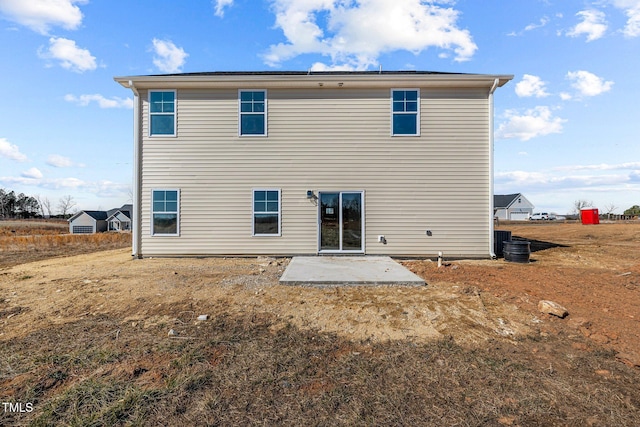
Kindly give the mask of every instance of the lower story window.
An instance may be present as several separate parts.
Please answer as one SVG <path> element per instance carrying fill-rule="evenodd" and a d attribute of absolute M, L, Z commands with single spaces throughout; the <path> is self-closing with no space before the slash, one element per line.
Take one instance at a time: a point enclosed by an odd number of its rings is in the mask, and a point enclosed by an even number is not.
<path fill-rule="evenodd" d="M 175 189 L 158 189 L 152 191 L 152 225 L 151 229 L 152 235 L 164 235 L 175 236 L 179 235 L 179 190 Z"/>
<path fill-rule="evenodd" d="M 280 189 L 253 189 L 253 236 L 280 236 Z"/>

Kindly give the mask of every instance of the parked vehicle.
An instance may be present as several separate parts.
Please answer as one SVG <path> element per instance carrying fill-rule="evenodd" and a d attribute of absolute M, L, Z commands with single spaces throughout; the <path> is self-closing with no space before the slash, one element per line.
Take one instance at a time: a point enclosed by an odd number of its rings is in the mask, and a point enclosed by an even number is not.
<path fill-rule="evenodd" d="M 532 215 L 531 215 L 529 219 L 532 220 L 548 220 L 553 219 L 549 213 L 543 212 L 541 213 L 535 213 Z"/>

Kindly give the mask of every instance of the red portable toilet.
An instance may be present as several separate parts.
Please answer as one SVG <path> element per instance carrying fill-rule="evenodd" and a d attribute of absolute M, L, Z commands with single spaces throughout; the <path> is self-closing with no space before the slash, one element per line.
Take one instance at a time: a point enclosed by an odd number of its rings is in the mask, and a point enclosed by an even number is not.
<path fill-rule="evenodd" d="M 581 216 L 582 224 L 599 224 L 599 213 L 598 209 L 582 209 L 581 212 Z"/>

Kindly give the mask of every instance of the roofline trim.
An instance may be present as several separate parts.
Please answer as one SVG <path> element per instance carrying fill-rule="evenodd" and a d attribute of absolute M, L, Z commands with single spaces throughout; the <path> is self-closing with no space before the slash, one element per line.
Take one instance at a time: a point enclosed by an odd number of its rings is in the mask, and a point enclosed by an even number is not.
<path fill-rule="evenodd" d="M 497 86 L 502 86 L 513 79 L 513 75 L 466 74 L 458 73 L 451 73 L 391 71 L 377 72 L 231 72 L 195 73 L 130 76 L 114 77 L 114 80 L 126 88 L 134 87 L 143 89 L 169 87 L 175 88 L 230 87 L 268 87 L 311 88 L 348 87 L 352 88 L 365 87 L 384 87 L 408 85 L 419 85 L 425 87 L 451 86 L 452 82 L 461 87 L 485 87 L 490 88 L 497 82 Z"/>

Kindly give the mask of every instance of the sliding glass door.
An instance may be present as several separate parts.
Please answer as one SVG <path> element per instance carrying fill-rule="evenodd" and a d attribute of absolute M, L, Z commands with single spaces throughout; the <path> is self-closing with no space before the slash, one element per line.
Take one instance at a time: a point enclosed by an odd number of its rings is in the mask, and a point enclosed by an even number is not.
<path fill-rule="evenodd" d="M 320 252 L 347 252 L 360 253 L 364 252 L 364 224 L 363 191 L 347 191 L 343 192 L 319 192 L 319 216 L 320 220 L 319 235 L 319 246 Z"/>

